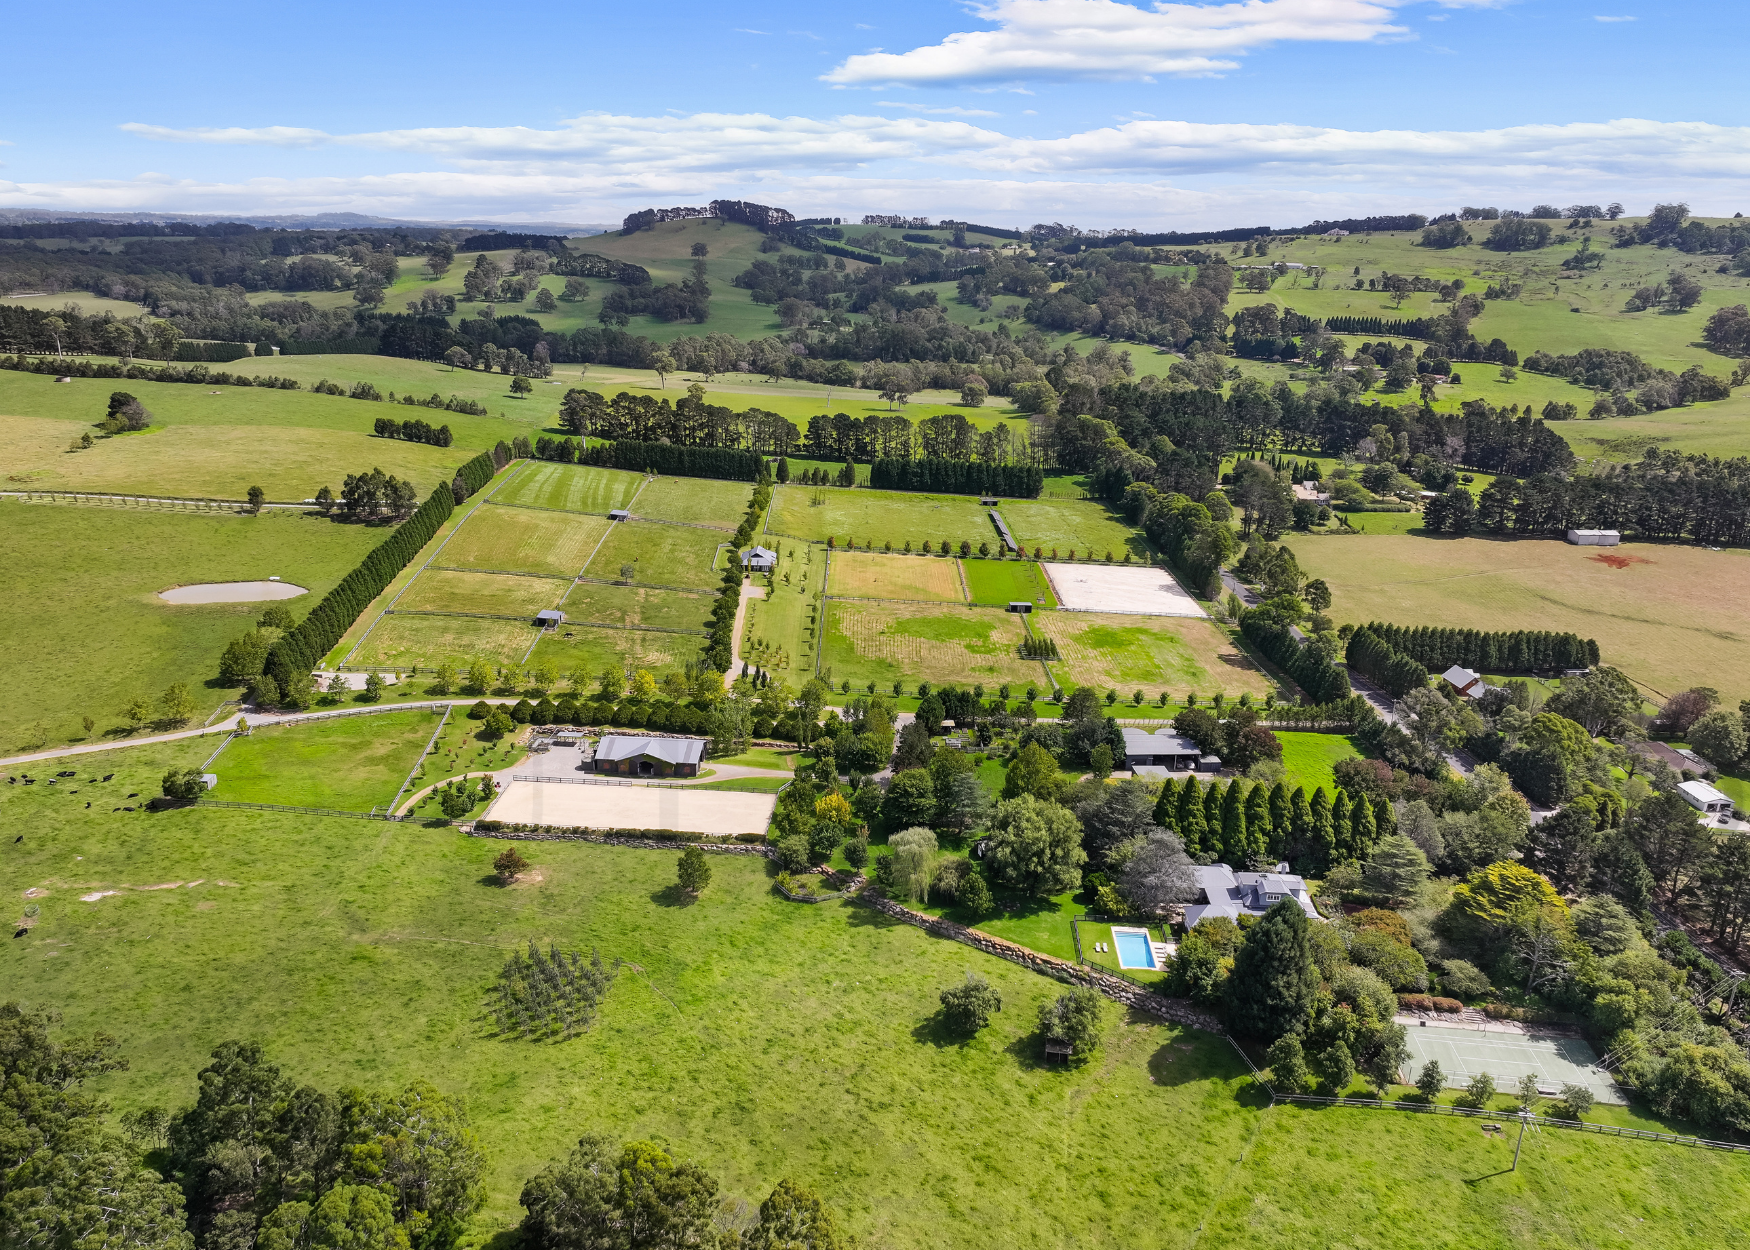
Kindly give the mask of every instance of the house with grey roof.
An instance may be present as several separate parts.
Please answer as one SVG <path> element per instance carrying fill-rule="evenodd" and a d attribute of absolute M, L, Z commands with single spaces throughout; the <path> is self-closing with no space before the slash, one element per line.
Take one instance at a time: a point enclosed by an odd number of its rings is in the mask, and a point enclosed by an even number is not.
<path fill-rule="evenodd" d="M 755 546 L 742 553 L 741 561 L 745 569 L 752 572 L 771 572 L 776 567 L 777 553 L 762 546 Z"/>
<path fill-rule="evenodd" d="M 696 738 L 651 737 L 610 734 L 602 738 L 594 757 L 595 771 L 600 774 L 648 777 L 697 777 L 704 754 L 707 740 Z"/>
<path fill-rule="evenodd" d="M 1310 919 L 1320 919 L 1302 877 L 1288 873 L 1286 864 L 1278 865 L 1278 871 L 1266 873 L 1244 871 L 1236 872 L 1224 862 L 1192 868 L 1200 901 L 1186 905 L 1184 915 L 1187 930 L 1211 916 L 1221 916 L 1237 921 L 1242 915 L 1261 916 L 1283 898 L 1292 898 Z"/>
<path fill-rule="evenodd" d="M 1168 729 L 1162 729 L 1151 733 L 1140 729 L 1125 727 L 1122 731 L 1125 744 L 1124 766 L 1132 770 L 1143 769 L 1165 771 L 1217 771 L 1220 765 L 1218 757 L 1205 755 L 1195 742 Z"/>

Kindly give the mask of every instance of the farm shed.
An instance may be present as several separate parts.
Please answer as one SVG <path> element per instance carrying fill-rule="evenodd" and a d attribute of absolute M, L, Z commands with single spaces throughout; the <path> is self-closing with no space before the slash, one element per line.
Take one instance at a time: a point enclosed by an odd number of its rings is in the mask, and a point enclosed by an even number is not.
<path fill-rule="evenodd" d="M 1620 531 L 1614 530 L 1592 529 L 1569 529 L 1566 534 L 1566 541 L 1572 545 L 1595 546 L 1618 546 L 1621 541 Z"/>
<path fill-rule="evenodd" d="M 608 735 L 602 739 L 595 756 L 595 771 L 599 773 L 634 776 L 697 776 L 707 742 L 703 739 Z"/>
<path fill-rule="evenodd" d="M 537 612 L 534 619 L 535 625 L 541 628 L 554 628 L 561 624 L 565 621 L 565 615 L 562 611 L 555 609 L 545 609 Z"/>
<path fill-rule="evenodd" d="M 1677 788 L 1682 797 L 1693 807 L 1707 815 L 1729 815 L 1733 809 L 1733 802 L 1729 796 L 1706 782 L 1698 780 L 1682 782 Z"/>

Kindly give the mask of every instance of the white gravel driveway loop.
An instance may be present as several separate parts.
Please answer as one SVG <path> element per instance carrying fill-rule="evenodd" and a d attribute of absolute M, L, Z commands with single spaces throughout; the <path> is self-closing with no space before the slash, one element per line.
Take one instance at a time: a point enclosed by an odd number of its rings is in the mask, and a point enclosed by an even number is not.
<path fill-rule="evenodd" d="M 776 795 L 629 785 L 596 785 L 513 781 L 505 788 L 483 817 L 513 823 L 633 829 L 662 829 L 707 834 L 764 833 L 776 804 Z"/>

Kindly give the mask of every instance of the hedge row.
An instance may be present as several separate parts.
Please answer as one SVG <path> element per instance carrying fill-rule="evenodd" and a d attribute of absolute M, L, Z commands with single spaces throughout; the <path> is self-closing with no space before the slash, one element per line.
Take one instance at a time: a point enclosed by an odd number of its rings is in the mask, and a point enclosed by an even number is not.
<path fill-rule="evenodd" d="M 1429 676 L 1427 668 L 1418 660 L 1397 650 L 1374 632 L 1374 626 L 1365 626 L 1356 630 L 1349 641 L 1344 658 L 1349 668 L 1369 678 L 1394 698 L 1400 698 L 1412 690 L 1426 686 Z"/>
<path fill-rule="evenodd" d="M 488 483 L 502 465 L 498 460 L 495 447 L 495 452 L 482 452 L 461 467 L 451 485 L 453 503 L 459 504 Z M 504 448 L 505 444 L 499 442 L 497 448 Z M 508 454 L 503 463 L 508 463 Z"/>
<path fill-rule="evenodd" d="M 456 501 L 451 486 L 441 484 L 418 510 L 341 581 L 298 626 L 276 641 L 269 653 L 266 669 L 284 691 L 301 679 L 305 679 L 365 609 L 413 559 L 453 511 Z"/>
<path fill-rule="evenodd" d="M 741 601 L 743 574 L 739 561 L 740 551 L 752 541 L 771 499 L 772 487 L 763 462 L 756 456 L 760 471 L 747 511 L 731 542 L 722 588 L 711 610 L 710 637 L 704 649 L 706 661 L 719 672 L 728 672 L 734 663 L 734 623 Z"/>
<path fill-rule="evenodd" d="M 1347 675 L 1330 662 L 1320 650 L 1297 641 L 1286 627 L 1273 620 L 1264 612 L 1254 609 L 1242 615 L 1241 633 L 1285 673 L 1316 703 L 1327 704 L 1346 698 L 1351 694 Z"/>
<path fill-rule="evenodd" d="M 616 441 L 590 447 L 580 453 L 579 462 L 596 466 L 680 476 L 754 481 L 759 475 L 763 459 L 758 453 L 741 449 L 685 446 L 627 440 Z"/>
<path fill-rule="evenodd" d="M 175 361 L 197 363 L 223 363 L 254 355 L 252 348 L 249 344 L 237 342 L 210 342 L 185 340 L 178 343 L 174 355 Z"/>
<path fill-rule="evenodd" d="M 1479 671 L 1527 671 L 1591 667 L 1600 663 L 1600 650 L 1595 640 L 1583 639 L 1574 633 L 1550 631 L 1485 631 L 1444 627 L 1407 627 L 1375 622 L 1366 627 L 1374 636 L 1435 672 L 1458 664 Z"/>
<path fill-rule="evenodd" d="M 937 457 L 917 459 L 883 458 L 875 460 L 871 468 L 870 486 L 877 489 L 1000 496 L 1015 498 L 1037 498 L 1043 487 L 1043 470 L 1036 466 L 987 464 Z"/>
<path fill-rule="evenodd" d="M 274 376 L 233 375 L 225 371 L 211 371 L 203 364 L 193 364 L 186 368 L 170 365 L 164 366 L 126 365 L 51 357 L 32 357 L 21 354 L 16 356 L 0 356 L 0 369 L 56 376 L 118 380 L 134 380 L 203 385 L 226 385 L 291 390 L 300 389 L 300 384 L 293 379 Z"/>

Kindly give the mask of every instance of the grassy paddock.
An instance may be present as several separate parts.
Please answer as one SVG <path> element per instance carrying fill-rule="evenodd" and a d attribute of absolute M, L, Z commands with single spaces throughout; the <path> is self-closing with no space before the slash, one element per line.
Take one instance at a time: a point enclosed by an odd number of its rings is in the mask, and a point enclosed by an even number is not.
<path fill-rule="evenodd" d="M 611 523 L 603 518 L 545 512 L 486 503 L 471 516 L 443 549 L 441 563 L 454 567 L 536 573 L 570 577 L 581 573 Z"/>
<path fill-rule="evenodd" d="M 1333 616 L 1340 622 L 1382 621 L 1499 630 L 1532 629 L 1569 630 L 1599 642 L 1604 663 L 1617 666 L 1651 692 L 1666 696 L 1693 685 L 1714 686 L 1731 704 L 1750 695 L 1750 638 L 1740 606 L 1750 600 L 1750 553 L 1676 545 L 1630 543 L 1608 550 L 1571 546 L 1559 540 L 1382 536 L 1366 539 L 1364 561 L 1355 543 L 1324 539 L 1290 542 L 1307 575 L 1326 579 L 1334 594 Z M 1634 561 L 1618 569 L 1598 558 L 1603 555 Z"/>
<path fill-rule="evenodd" d="M 1150 555 L 1146 540 L 1102 504 L 1093 501 L 1070 499 L 1006 501 L 999 510 L 1019 543 L 1029 548 L 1043 547 L 1048 556 L 1055 549 L 1100 555 L 1110 550 L 1119 560 L 1127 550 L 1137 559 L 1147 560 Z"/>
<path fill-rule="evenodd" d="M 255 729 L 246 737 L 231 740 L 210 767 L 220 779 L 210 794 L 215 799 L 359 810 L 389 805 L 422 754 L 441 718 L 441 712 L 422 710 L 342 717 L 296 725 Z"/>
<path fill-rule="evenodd" d="M 995 539 L 995 529 L 975 498 L 830 487 L 788 486 L 777 487 L 767 527 L 770 532 L 819 542 L 831 537 L 865 546 L 870 542 L 893 542 L 896 548 L 909 540 L 917 551 L 926 540 L 935 548 L 944 539 L 956 545 L 964 539 L 974 545 Z"/>
<path fill-rule="evenodd" d="M 977 604 L 1005 606 L 1008 602 L 1026 600 L 1046 608 L 1056 608 L 1056 601 L 1048 582 L 1036 563 L 1029 561 L 964 560 L 961 565 L 973 602 Z"/>
<path fill-rule="evenodd" d="M 345 662 L 352 667 L 432 668 L 445 661 L 463 668 L 477 658 L 496 665 L 519 662 L 536 634 L 532 621 L 392 614 L 382 618 Z"/>
<path fill-rule="evenodd" d="M 555 579 L 500 574 L 463 572 L 446 569 L 428 569 L 422 571 L 396 602 L 396 611 L 437 611 L 483 613 L 533 617 L 537 611 L 555 607 L 565 595 L 569 583 Z"/>
<path fill-rule="evenodd" d="M 1003 682 L 1023 685 L 1041 681 L 1042 666 L 1017 655 L 1023 631 L 1018 617 L 998 609 L 942 607 L 923 605 L 828 602 L 822 668 L 830 668 L 834 683 L 848 679 L 857 687 L 871 680 L 888 689 L 894 680 L 903 680 L 909 688 L 921 680 L 993 686 Z"/>
<path fill-rule="evenodd" d="M 590 582 L 573 583 L 562 606 L 567 615 L 567 623 L 559 628 L 562 636 L 569 634 L 575 622 L 596 622 L 630 627 L 647 626 L 700 630 L 706 629 L 712 601 L 711 596 L 633 586 L 616 586 Z"/>
<path fill-rule="evenodd" d="M 749 600 L 742 639 L 740 658 L 758 665 L 798 686 L 814 673 L 820 601 L 817 585 L 812 591 L 806 581 L 791 586 L 780 582 L 774 586 L 767 586 L 764 598 Z"/>
<path fill-rule="evenodd" d="M 718 531 L 646 521 L 615 522 L 585 571 L 592 577 L 620 578 L 622 565 L 633 565 L 633 580 L 683 588 L 716 589 L 721 576 L 711 570 L 717 547 L 728 539 Z"/>
<path fill-rule="evenodd" d="M 175 585 L 281 577 L 310 591 L 284 603 L 296 616 L 308 611 L 385 536 L 387 531 L 297 514 L 265 513 L 259 517 L 125 510 L 94 506 L 31 504 L 0 500 L 0 533 L 5 533 L 7 558 L 0 565 L 0 631 L 11 659 L 6 698 L 0 701 L 0 744 L 7 753 L 34 748 L 40 732 L 49 745 L 87 739 L 80 718 L 94 717 L 96 738 L 127 732 L 122 709 L 136 697 L 155 701 L 172 682 L 186 682 L 196 702 L 196 724 L 233 692 L 217 685 L 218 660 L 228 642 L 259 619 L 263 603 L 171 605 L 158 598 L 158 592 Z"/>
<path fill-rule="evenodd" d="M 653 478 L 637 496 L 635 514 L 644 518 L 711 525 L 731 531 L 737 528 L 749 505 L 752 489 L 749 483 L 695 478 L 670 478 Z"/>
<path fill-rule="evenodd" d="M 1139 686 L 1152 690 L 1167 688 L 1179 699 L 1189 690 L 1205 697 L 1216 692 L 1263 695 L 1273 684 L 1218 626 L 1208 620 L 1193 618 L 1162 618 L 1070 612 L 1042 612 L 1030 617 L 1032 629 L 1057 641 L 1063 660 L 1051 662 L 1052 669 L 1063 688 L 1084 684 L 1115 689 L 1124 697 Z"/>
<path fill-rule="evenodd" d="M 934 557 L 887 555 L 864 552 L 837 552 L 830 557 L 830 578 L 827 589 L 829 594 L 840 597 L 937 602 L 966 602 L 957 560 Z"/>
<path fill-rule="evenodd" d="M 1283 748 L 1282 762 L 1286 771 L 1285 782 L 1290 790 L 1303 785 L 1309 794 L 1317 787 L 1335 790 L 1334 765 L 1342 760 L 1361 757 L 1363 753 L 1353 738 L 1347 735 L 1279 730 L 1275 732 Z"/>
<path fill-rule="evenodd" d="M 700 657 L 705 638 L 690 634 L 676 634 L 635 629 L 582 627 L 574 630 L 547 631 L 538 641 L 530 658 L 531 664 L 551 663 L 562 673 L 581 674 L 586 683 L 591 683 L 604 668 L 645 668 L 658 675 L 679 669 Z"/>
<path fill-rule="evenodd" d="M 504 503 L 604 515 L 614 509 L 626 507 L 644 484 L 643 475 L 627 471 L 544 462 L 527 464 L 516 480 L 493 497 Z"/>

